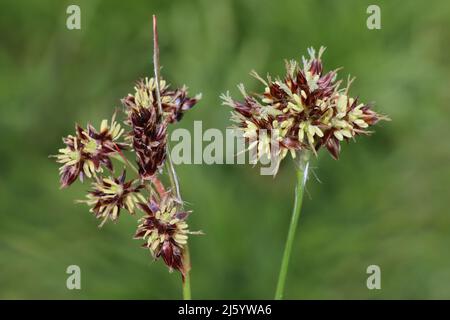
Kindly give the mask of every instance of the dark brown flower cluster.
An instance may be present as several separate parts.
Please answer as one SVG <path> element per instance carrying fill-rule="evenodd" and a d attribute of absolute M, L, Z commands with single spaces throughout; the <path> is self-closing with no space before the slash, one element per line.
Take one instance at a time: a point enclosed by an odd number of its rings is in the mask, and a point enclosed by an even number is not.
<path fill-rule="evenodd" d="M 146 214 L 141 220 L 134 238 L 146 240 L 143 246 L 149 249 L 155 258 L 162 257 L 167 266 L 172 270 L 174 269 L 179 270 L 184 276 L 186 268 L 183 264 L 183 247 L 187 242 L 188 234 L 193 233 L 188 231 L 188 226 L 185 220 L 188 216 L 188 212 L 183 211 L 179 211 L 179 207 L 171 197 L 164 197 L 158 201 L 154 198 L 147 202 L 137 204 Z"/>
<path fill-rule="evenodd" d="M 341 88 L 342 81 L 336 81 L 337 75 L 337 70 L 324 73 L 321 58 L 325 48 L 321 47 L 317 55 L 313 49 L 309 49 L 309 59 L 303 58 L 303 66 L 295 61 L 286 61 L 286 74 L 284 78 L 272 80 L 270 75 L 266 81 L 253 71 L 252 75 L 264 84 L 265 88 L 263 93 L 248 94 L 241 84 L 239 88 L 244 97 L 244 101 L 236 101 L 228 94 L 222 95 L 223 103 L 230 106 L 234 109 L 232 120 L 236 122 L 243 135 L 249 141 L 249 149 L 257 151 L 257 159 L 265 156 L 276 161 L 278 165 L 289 152 L 295 157 L 297 151 L 309 150 L 316 154 L 323 145 L 336 160 L 340 155 L 340 141 L 347 141 L 358 135 L 371 133 L 366 129 L 381 120 L 387 120 L 388 118 L 373 111 L 370 105 L 361 103 L 355 98 L 349 96 L 349 88 L 353 79 L 348 81 L 346 87 Z"/>
<path fill-rule="evenodd" d="M 162 165 L 165 159 L 167 128 L 168 124 L 178 122 L 182 117 L 183 113 L 193 107 L 201 97 L 201 94 L 192 99 L 187 96 L 187 88 L 183 86 L 181 89 L 171 90 L 164 80 L 160 80 L 160 96 L 163 115 L 159 115 L 157 101 L 156 84 L 155 79 L 140 80 L 135 87 L 135 92 L 122 99 L 122 103 L 126 109 L 127 117 L 126 123 L 133 128 L 129 135 L 132 140 L 133 147 L 136 153 L 140 176 L 144 179 L 151 179 Z"/>
<path fill-rule="evenodd" d="M 89 124 L 86 130 L 76 124 L 76 133 L 63 138 L 65 146 L 56 157 L 58 162 L 62 164 L 60 168 L 60 177 L 61 187 L 69 187 L 78 177 L 82 182 L 85 177 L 92 179 L 92 190 L 88 191 L 86 200 L 78 201 L 89 205 L 95 217 L 102 220 L 100 227 L 108 220 L 116 221 L 122 209 L 134 214 L 137 207 L 146 214 L 140 221 L 135 237 L 146 240 L 145 247 L 149 248 L 155 260 L 161 257 L 170 270 L 179 270 L 184 277 L 187 267 L 183 262 L 184 246 L 187 242 L 188 234 L 192 234 L 188 229 L 186 221 L 187 215 L 173 190 L 166 190 L 158 177 L 166 158 L 168 125 L 179 121 L 185 111 L 193 107 L 202 96 L 189 98 L 186 86 L 171 91 L 165 81 L 160 80 L 160 103 L 159 105 L 155 79 L 147 79 L 137 82 L 134 94 L 129 94 L 122 101 L 126 118 L 123 123 L 131 129 L 125 135 L 124 130 L 113 118 L 110 124 L 105 120 L 101 122 L 100 132 Z M 111 176 L 113 169 L 113 158 L 135 169 L 125 157 L 123 150 L 131 150 L 136 154 L 137 178 L 126 181 L 125 169 L 119 177 Z M 106 167 L 110 174 L 103 171 Z"/>
<path fill-rule="evenodd" d="M 63 165 L 60 168 L 60 182 L 62 188 L 69 187 L 78 177 L 82 182 L 86 176 L 90 178 L 103 171 L 102 166 L 107 168 L 112 171 L 113 167 L 112 162 L 110 157 L 118 151 L 126 149 L 126 144 L 117 141 L 123 133 L 123 129 L 115 120 L 114 116 L 109 126 L 107 120 L 102 120 L 100 131 L 99 133 L 92 125 L 88 124 L 86 131 L 77 124 L 75 128 L 76 130 L 75 136 L 70 135 L 62 139 L 66 147 L 59 150 L 60 154 L 56 155 L 57 161 Z"/>
<path fill-rule="evenodd" d="M 109 219 L 114 221 L 118 218 L 122 208 L 126 210 L 131 214 L 134 214 L 136 205 L 140 201 L 145 201 L 145 197 L 139 191 L 145 186 L 136 180 L 125 181 L 126 177 L 126 172 L 125 169 L 119 178 L 106 177 L 108 178 L 99 178 L 92 183 L 93 189 L 88 192 L 86 200 L 79 201 L 87 204 L 91 207 L 90 211 L 99 219 L 103 219 L 101 226 Z"/>

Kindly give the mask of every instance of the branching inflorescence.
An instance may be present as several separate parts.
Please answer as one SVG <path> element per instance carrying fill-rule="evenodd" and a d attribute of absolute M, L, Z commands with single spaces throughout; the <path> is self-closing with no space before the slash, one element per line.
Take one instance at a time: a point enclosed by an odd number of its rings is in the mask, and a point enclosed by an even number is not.
<path fill-rule="evenodd" d="M 190 212 L 183 210 L 183 204 L 173 187 L 166 189 L 158 176 L 163 173 L 163 165 L 167 157 L 167 139 L 168 126 L 181 120 L 184 112 L 190 109 L 197 103 L 201 96 L 189 98 L 186 86 L 172 90 L 164 80 L 159 79 L 159 87 L 155 78 L 146 78 L 137 82 L 133 94 L 129 94 L 121 100 L 124 108 L 125 119 L 122 127 L 116 120 L 114 115 L 110 123 L 106 120 L 102 121 L 99 132 L 90 123 L 85 130 L 77 124 L 75 134 L 63 138 L 65 148 L 59 150 L 59 154 L 54 156 L 60 164 L 60 183 L 62 188 L 68 187 L 78 179 L 82 181 L 88 178 L 92 180 L 92 189 L 88 192 L 85 200 L 78 201 L 89 205 L 94 216 L 101 220 L 100 227 L 109 220 L 116 221 L 123 209 L 133 215 L 138 207 L 145 214 L 139 220 L 135 238 L 145 241 L 143 246 L 149 249 L 155 259 L 161 257 L 170 270 L 179 270 L 184 278 L 190 266 L 184 263 L 184 254 L 187 243 L 188 235 L 198 233 L 189 231 L 186 220 Z M 137 178 L 127 180 L 125 168 L 119 176 L 114 177 L 113 159 L 119 160 L 136 172 Z M 125 158 L 124 150 L 135 152 L 137 169 Z"/>
<path fill-rule="evenodd" d="M 266 81 L 254 71 L 250 72 L 254 77 L 264 84 L 265 90 L 261 93 L 248 94 L 241 83 L 238 87 L 244 97 L 244 101 L 237 101 L 231 98 L 229 93 L 222 95 L 223 104 L 230 106 L 234 109 L 232 119 L 248 141 L 250 150 L 256 150 L 257 159 L 265 156 L 279 164 L 286 156 L 290 152 L 295 159 L 297 151 L 308 150 L 315 154 L 323 145 L 329 151 L 333 158 L 338 159 L 340 151 L 340 142 L 351 139 L 358 135 L 371 133 L 366 129 L 380 120 L 387 120 L 385 116 L 378 114 L 372 110 L 370 105 L 361 103 L 355 98 L 349 96 L 349 89 L 353 79 L 349 79 L 345 87 L 341 87 L 342 81 L 336 81 L 338 69 L 324 74 L 321 58 L 325 48 L 321 47 L 317 55 L 314 49 L 309 48 L 309 59 L 303 58 L 302 67 L 296 60 L 286 61 L 286 76 L 282 79 L 272 79 L 269 75 Z"/>

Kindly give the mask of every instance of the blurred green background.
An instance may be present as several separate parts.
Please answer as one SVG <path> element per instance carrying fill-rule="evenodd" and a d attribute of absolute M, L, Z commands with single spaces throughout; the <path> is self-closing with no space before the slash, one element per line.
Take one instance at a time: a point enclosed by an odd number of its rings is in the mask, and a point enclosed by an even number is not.
<path fill-rule="evenodd" d="M 345 66 L 340 74 L 344 79 L 348 73 L 358 76 L 351 92 L 366 101 L 376 101 L 376 110 L 389 115 L 394 121 L 376 126 L 376 134 L 345 146 L 338 162 L 322 151 L 313 165 L 320 180 L 310 179 L 289 271 L 286 299 L 333 299 L 450 298 L 450 214 L 449 210 L 450 178 L 450 80 L 449 43 L 450 1 L 281 1 L 259 0 L 233 1 L 2 1 L 0 5 L 0 298 L 124 299 L 175 299 L 181 297 L 180 278 L 177 273 L 169 274 L 161 261 L 154 263 L 139 241 L 131 239 L 135 229 L 135 218 L 123 214 L 118 224 L 107 224 L 101 230 L 86 206 L 73 204 L 73 200 L 82 198 L 89 185 L 77 183 L 70 189 L 59 191 L 57 163 L 47 157 L 62 146 L 61 137 L 73 132 L 74 122 L 98 124 L 120 106 L 119 99 L 132 91 L 135 80 L 152 74 L 151 14 L 158 14 L 163 76 L 174 85 L 188 84 L 191 93 L 202 92 L 204 99 L 177 125 L 192 129 L 193 120 L 202 120 L 204 129 L 229 127 L 229 109 L 220 105 L 219 94 L 228 90 L 237 95 L 236 83 L 244 82 L 249 90 L 260 88 L 259 83 L 247 74 L 252 68 L 262 73 L 283 74 L 285 57 L 299 59 L 309 46 L 327 46 L 323 61 L 327 70 Z M 292 161 L 287 160 L 276 178 L 259 175 L 259 169 L 241 165 L 178 165 L 183 195 L 193 213 L 190 220 L 191 230 L 203 230 L 207 235 L 191 237 L 193 298 L 266 299 L 273 297 L 280 261 L 293 203 L 294 174 Z M 72 264 L 80 265 L 82 274 L 82 290 L 66 290 L 66 267 Z M 81 6 L 82 30 L 66 30 L 66 8 L 70 3 Z M 372 264 L 380 265 L 382 273 L 382 290 L 366 289 L 366 267 Z M 382 30 L 368 30 L 366 9 L 371 3 L 381 6 Z"/>

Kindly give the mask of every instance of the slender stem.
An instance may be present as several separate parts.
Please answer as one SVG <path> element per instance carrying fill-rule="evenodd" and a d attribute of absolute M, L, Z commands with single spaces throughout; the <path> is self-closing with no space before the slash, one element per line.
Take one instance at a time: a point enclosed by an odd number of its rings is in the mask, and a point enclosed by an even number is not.
<path fill-rule="evenodd" d="M 299 166 L 296 171 L 297 181 L 295 192 L 295 201 L 291 219 L 287 238 L 283 255 L 275 296 L 275 300 L 281 300 L 283 297 L 284 290 L 288 269 L 289 262 L 291 253 L 301 209 L 305 185 L 307 179 L 309 163 L 308 160 L 308 154 L 300 154 L 300 161 Z"/>
<path fill-rule="evenodd" d="M 153 15 L 153 46 L 154 44 L 153 60 L 156 90 L 156 94 L 158 109 L 161 120 L 163 119 L 163 112 L 160 91 L 160 69 L 159 50 L 157 26 L 157 20 L 155 15 Z M 172 189 L 175 193 L 179 205 L 182 206 L 183 204 L 181 196 L 178 178 L 171 157 L 169 142 L 166 145 L 166 158 L 165 164 L 170 180 Z M 191 300 L 190 277 L 190 257 L 187 243 L 184 248 L 183 259 L 183 265 L 185 269 L 183 280 L 183 300 Z"/>
<path fill-rule="evenodd" d="M 157 16 L 153 15 L 153 37 L 154 49 L 153 60 L 155 80 L 156 90 L 156 95 L 159 114 L 162 122 L 163 116 L 163 111 L 160 93 L 160 71 L 159 52 L 159 48 L 157 26 L 157 22 L 156 17 Z M 169 144 L 167 142 L 166 147 L 166 151 L 167 161 L 165 161 L 165 165 L 168 172 L 171 184 L 175 191 L 176 196 L 179 203 L 182 203 L 178 179 L 176 173 L 171 157 Z"/>
<path fill-rule="evenodd" d="M 139 175 L 139 172 L 137 168 L 129 162 L 127 158 L 124 155 L 117 145 L 115 143 L 116 150 L 117 148 L 118 155 L 112 156 L 116 159 L 120 161 L 124 164 L 128 166 L 130 168 L 137 174 Z"/>
<path fill-rule="evenodd" d="M 191 293 L 190 280 L 190 276 L 189 269 L 187 269 L 184 276 L 183 289 L 183 299 L 186 300 L 191 300 Z M 187 245 L 186 244 L 184 251 L 184 259 L 183 264 L 189 267 L 190 269 L 190 260 L 189 249 Z"/>

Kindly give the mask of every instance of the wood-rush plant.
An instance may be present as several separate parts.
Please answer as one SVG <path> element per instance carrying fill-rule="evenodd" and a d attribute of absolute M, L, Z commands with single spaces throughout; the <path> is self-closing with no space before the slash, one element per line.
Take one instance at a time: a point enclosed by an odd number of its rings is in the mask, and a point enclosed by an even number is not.
<path fill-rule="evenodd" d="M 62 189 L 68 187 L 78 179 L 82 182 L 86 177 L 92 181 L 92 190 L 88 192 L 86 200 L 77 201 L 88 204 L 96 218 L 101 219 L 100 227 L 109 220 L 116 221 L 123 209 L 132 215 L 138 207 L 144 214 L 139 220 L 135 238 L 145 240 L 143 246 L 149 249 L 154 259 L 162 258 L 171 271 L 175 269 L 182 274 L 184 300 L 191 298 L 189 273 L 190 269 L 189 251 L 187 243 L 188 235 L 201 233 L 189 231 L 186 220 L 190 212 L 184 210 L 177 176 L 170 155 L 167 133 L 168 126 L 181 120 L 183 113 L 193 107 L 201 97 L 188 98 L 187 88 L 170 89 L 168 84 L 160 78 L 159 51 L 156 19 L 153 15 L 154 63 L 154 78 L 146 78 L 137 82 L 134 94 L 128 94 L 122 101 L 125 117 L 124 124 L 127 131 L 115 120 L 115 113 L 110 123 L 103 119 L 99 132 L 88 123 L 87 130 L 77 125 L 75 134 L 62 138 L 66 148 L 60 149 L 58 155 L 54 156 L 61 165 L 60 170 L 60 181 Z M 137 178 L 127 180 L 125 168 L 117 178 L 113 169 L 112 158 L 118 160 L 136 173 Z M 158 176 L 163 174 L 163 165 L 172 185 L 167 190 Z M 124 156 L 123 149 L 135 152 L 137 168 Z"/>
<path fill-rule="evenodd" d="M 341 88 L 342 80 L 336 81 L 337 69 L 324 74 L 321 58 L 325 48 L 321 47 L 317 55 L 313 48 L 308 49 L 309 59 L 302 58 L 302 65 L 295 61 L 286 61 L 286 74 L 283 79 L 268 76 L 266 81 L 254 71 L 250 73 L 265 86 L 264 92 L 248 94 L 241 83 L 238 87 L 245 98 L 241 101 L 233 100 L 228 93 L 221 96 L 224 104 L 233 107 L 232 119 L 249 144 L 249 150 L 255 152 L 257 159 L 265 157 L 274 161 L 276 165 L 273 174 L 277 173 L 280 162 L 290 153 L 296 161 L 297 183 L 295 194 L 295 202 L 283 256 L 275 296 L 276 300 L 282 298 L 288 269 L 288 265 L 300 212 L 306 180 L 308 176 L 309 158 L 311 153 L 316 155 L 321 147 L 325 147 L 334 159 L 338 159 L 340 151 L 340 143 L 352 139 L 358 135 L 367 135 L 372 133 L 366 129 L 381 120 L 388 120 L 388 117 L 378 114 L 372 110 L 369 104 L 360 103 L 357 98 L 352 98 L 349 94 L 349 89 L 353 79 L 348 78 L 346 86 Z"/>

